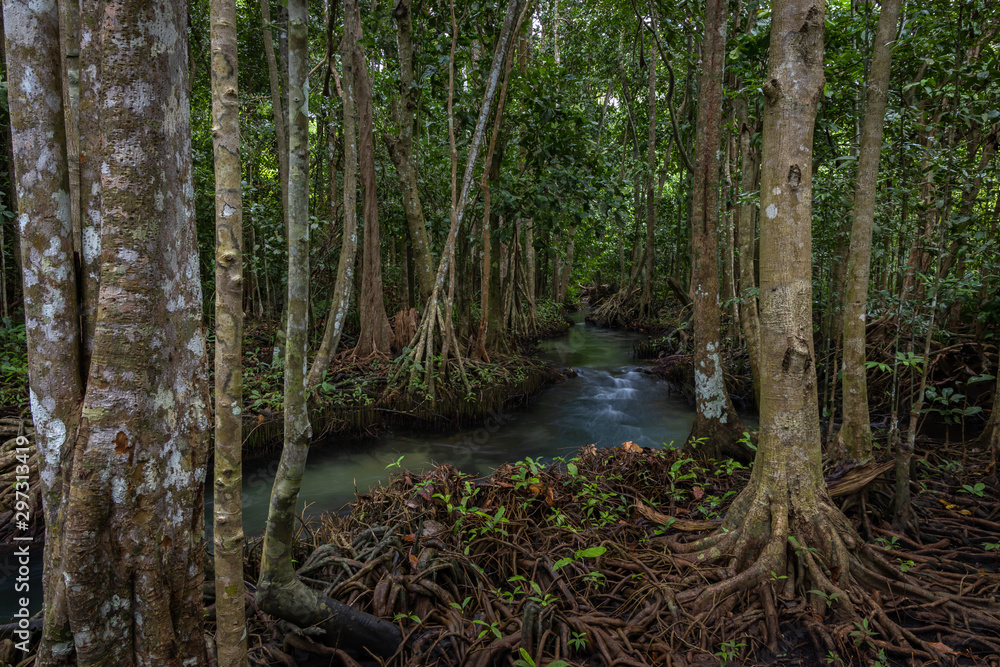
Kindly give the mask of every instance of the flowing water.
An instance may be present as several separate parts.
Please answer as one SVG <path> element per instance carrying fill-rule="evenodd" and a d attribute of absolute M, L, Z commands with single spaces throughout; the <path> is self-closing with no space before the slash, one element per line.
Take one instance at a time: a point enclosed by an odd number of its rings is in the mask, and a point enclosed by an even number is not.
<path fill-rule="evenodd" d="M 642 335 L 596 328 L 582 322 L 582 312 L 566 336 L 542 343 L 539 357 L 576 370 L 579 376 L 543 390 L 527 407 L 491 416 L 481 427 L 452 433 L 390 431 L 375 440 L 331 440 L 312 447 L 299 501 L 308 505 L 307 513 L 338 509 L 353 499 L 356 489 L 361 492 L 386 479 L 401 456 L 400 467 L 417 470 L 448 462 L 464 472 L 488 474 L 501 463 L 520 460 L 526 457 L 549 459 L 554 456 L 571 455 L 583 445 L 616 446 L 627 440 L 645 446 L 657 447 L 686 438 L 693 420 L 693 409 L 656 377 L 640 372 L 631 358 L 632 346 Z M 246 468 L 244 476 L 244 524 L 247 535 L 259 534 L 263 529 L 277 460 Z"/>
<path fill-rule="evenodd" d="M 418 432 L 390 431 L 375 439 L 354 440 L 334 439 L 312 446 L 299 501 L 307 514 L 339 509 L 354 498 L 355 490 L 362 492 L 386 479 L 395 465 L 419 471 L 439 463 L 449 463 L 466 472 L 488 474 L 501 463 L 520 460 L 526 457 L 549 459 L 555 456 L 570 455 L 588 443 L 607 448 L 630 440 L 640 445 L 656 447 L 685 439 L 693 420 L 693 409 L 656 377 L 638 371 L 630 352 L 642 335 L 601 329 L 584 324 L 580 313 L 577 322 L 564 337 L 542 343 L 540 357 L 562 366 L 576 369 L 578 376 L 546 389 L 525 408 L 495 414 L 479 427 L 450 434 Z M 246 465 L 244 472 L 244 525 L 247 536 L 263 533 L 270 491 L 277 465 L 277 454 L 273 460 Z M 15 610 L 12 581 L 16 567 L 13 556 L 0 556 L 0 589 L 6 593 L 0 601 L 0 619 L 9 619 Z M 33 611 L 40 607 L 41 550 L 32 553 L 31 594 Z M 206 539 L 211 540 L 211 498 L 206 506 Z"/>

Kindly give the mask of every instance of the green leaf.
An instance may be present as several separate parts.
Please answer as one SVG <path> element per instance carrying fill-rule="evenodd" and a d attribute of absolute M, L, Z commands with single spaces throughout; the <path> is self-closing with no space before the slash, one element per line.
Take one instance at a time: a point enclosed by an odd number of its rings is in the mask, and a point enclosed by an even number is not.
<path fill-rule="evenodd" d="M 576 551 L 576 558 L 595 558 L 602 555 L 606 552 L 606 548 L 603 546 L 598 546 Z"/>

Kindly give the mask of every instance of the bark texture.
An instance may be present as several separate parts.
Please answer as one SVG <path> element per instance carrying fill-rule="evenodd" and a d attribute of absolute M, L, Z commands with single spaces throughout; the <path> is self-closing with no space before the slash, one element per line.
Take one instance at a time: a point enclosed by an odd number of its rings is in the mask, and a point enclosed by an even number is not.
<path fill-rule="evenodd" d="M 859 460 L 869 459 L 872 454 L 872 446 L 865 367 L 865 329 L 876 190 L 892 54 L 890 46 L 894 39 L 902 0 L 884 0 L 881 7 L 867 89 L 867 101 L 859 155 L 849 252 L 843 322 L 843 424 L 837 436 L 839 456 Z"/>
<path fill-rule="evenodd" d="M 84 388 L 81 373 L 68 171 L 67 167 L 59 47 L 59 15 L 55 0 L 29 5 L 9 0 L 3 4 L 9 101 L 21 252 L 30 391 L 47 534 L 44 555 L 44 629 L 38 657 L 42 665 L 71 664 L 73 640 L 68 620 L 62 566 L 62 531 L 69 488 L 67 476 Z"/>
<path fill-rule="evenodd" d="M 345 13 L 345 20 L 353 20 L 356 40 L 354 47 L 354 69 L 359 126 L 359 154 L 363 199 L 364 229 L 364 248 L 360 305 L 360 334 L 354 355 L 364 358 L 374 355 L 388 355 L 393 335 L 385 309 L 382 276 L 380 235 L 375 167 L 372 88 L 364 49 L 360 42 L 363 37 L 359 7 L 355 3 L 353 16 Z"/>
<path fill-rule="evenodd" d="M 399 179 L 403 204 L 408 226 L 413 258 L 413 269 L 418 283 L 421 304 L 430 298 L 434 283 L 434 275 L 425 218 L 417 184 L 417 162 L 415 150 L 413 129 L 418 99 L 418 89 L 415 85 L 413 68 L 414 52 L 412 37 L 412 0 L 398 0 L 393 13 L 397 26 L 397 41 L 400 63 L 399 94 L 399 113 L 400 133 L 397 138 L 387 141 L 390 156 L 396 168 Z"/>
<path fill-rule="evenodd" d="M 755 204 L 749 201 L 750 194 L 757 189 L 757 182 L 759 157 L 751 142 L 752 133 L 749 123 L 746 104 L 740 99 L 737 103 L 737 115 L 739 119 L 739 139 L 741 159 L 740 205 L 737 212 L 737 227 L 739 250 L 738 263 L 741 306 L 739 310 L 742 328 L 745 336 L 753 383 L 755 404 L 759 406 L 761 378 L 760 363 L 760 330 L 754 266 L 756 229 L 758 212 Z"/>
<path fill-rule="evenodd" d="M 748 454 L 737 443 L 742 436 L 743 427 L 725 387 L 721 357 L 718 250 L 719 185 L 719 153 L 721 144 L 723 63 L 725 55 L 727 12 L 722 0 L 709 0 L 706 9 L 703 60 L 696 132 L 697 149 L 692 198 L 692 239 L 693 259 L 692 280 L 696 416 L 688 442 L 705 439 L 698 447 L 710 456 L 748 458 Z"/>
<path fill-rule="evenodd" d="M 101 289 L 94 323 L 93 353 L 85 383 L 80 361 L 86 347 L 77 325 L 77 279 L 72 264 L 72 238 L 59 67 L 56 2 L 6 2 L 4 8 L 10 68 L 24 267 L 32 411 L 37 431 L 47 526 L 45 565 L 45 630 L 37 661 L 44 665 L 197 665 L 205 663 L 202 611 L 203 490 L 208 416 L 198 259 L 195 241 L 188 91 L 186 3 L 160 0 L 146 3 L 83 3 L 84 46 L 93 47 L 95 33 L 87 28 L 101 25 L 103 41 L 94 83 L 102 141 L 95 159 L 100 165 L 100 237 L 84 238 L 84 251 L 99 256 Z"/>
<path fill-rule="evenodd" d="M 215 645 L 219 664 L 227 667 L 247 664 L 247 643 L 243 562 L 242 487 L 242 346 L 243 321 L 242 242 L 243 236 L 238 85 L 236 0 L 212 0 L 210 7 L 211 37 L 211 67 L 216 207 L 216 298 L 214 508 L 214 534 L 216 621 Z"/>
<path fill-rule="evenodd" d="M 357 181 L 358 156 L 356 95 L 354 47 L 357 40 L 354 21 L 345 21 L 341 48 L 343 108 L 344 164 L 343 187 L 343 229 L 341 250 L 333 296 L 325 327 L 323 339 L 307 378 L 307 387 L 314 387 L 319 384 L 338 347 L 354 287 L 354 272 L 357 255 Z M 349 8 L 344 4 L 345 17 Z M 331 183 L 331 190 L 336 184 Z"/>

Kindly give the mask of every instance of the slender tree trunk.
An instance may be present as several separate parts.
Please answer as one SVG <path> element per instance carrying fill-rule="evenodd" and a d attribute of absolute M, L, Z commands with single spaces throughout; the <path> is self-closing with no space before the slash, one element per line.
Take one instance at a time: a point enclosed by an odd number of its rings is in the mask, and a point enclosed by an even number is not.
<path fill-rule="evenodd" d="M 354 287 L 355 265 L 357 258 L 357 181 L 358 161 L 357 120 L 354 46 L 357 40 L 354 21 L 345 13 L 344 32 L 341 46 L 343 109 L 344 162 L 343 175 L 343 228 L 341 248 L 334 291 L 325 327 L 323 339 L 307 378 L 307 387 L 314 387 L 319 384 L 338 347 Z M 332 190 L 336 188 L 335 179 L 330 185 Z M 345 3 L 345 12 L 349 9 Z"/>
<path fill-rule="evenodd" d="M 875 201 L 892 54 L 890 47 L 895 38 L 901 0 L 884 0 L 881 6 L 871 69 L 867 86 L 867 102 L 856 177 L 853 222 L 850 239 L 843 323 L 843 399 L 844 421 L 837 438 L 840 456 L 862 461 L 871 457 L 872 448 L 865 366 L 865 328 Z"/>
<path fill-rule="evenodd" d="M 273 125 L 275 133 L 275 144 L 281 194 L 282 214 L 287 225 L 288 187 L 289 170 L 286 116 L 284 107 L 281 80 L 277 58 L 275 54 L 270 8 L 270 0 L 260 0 L 264 48 L 268 69 Z M 287 315 L 287 304 L 284 304 L 276 333 L 272 364 L 279 367 L 284 361 L 285 327 Z"/>
<path fill-rule="evenodd" d="M 214 509 L 216 621 L 215 645 L 219 664 L 229 667 L 248 664 L 243 561 L 242 492 L 242 415 L 243 252 L 242 197 L 238 87 L 237 20 L 235 0 L 212 0 L 210 7 L 212 54 L 211 59 L 216 208 L 216 297 Z"/>
<path fill-rule="evenodd" d="M 307 350 L 307 321 L 309 284 L 308 155 L 309 120 L 306 107 L 308 60 L 306 0 L 289 0 L 289 48 L 290 130 L 288 232 L 289 263 L 287 337 L 284 389 L 284 445 L 272 492 L 265 534 L 256 599 L 263 610 L 303 627 L 318 627 L 325 631 L 323 642 L 364 647 L 381 656 L 393 654 L 401 638 L 394 626 L 322 595 L 304 584 L 297 576 L 293 559 L 295 535 L 295 509 L 304 473 L 310 436 L 304 366 Z M 353 24 L 357 7 L 356 0 L 344 0 L 345 24 Z M 345 37 L 346 48 L 353 48 L 353 43 Z"/>
<path fill-rule="evenodd" d="M 413 62 L 414 52 L 412 37 L 412 0 L 398 0 L 393 14 L 397 24 L 397 40 L 400 62 L 399 98 L 400 133 L 398 138 L 386 142 L 400 181 L 401 193 L 409 231 L 413 257 L 414 272 L 418 281 L 421 303 L 426 303 L 433 289 L 434 277 L 430 247 L 422 205 L 417 184 L 417 175 L 413 128 L 418 94 L 414 84 Z"/>
<path fill-rule="evenodd" d="M 645 277 L 639 304 L 639 318 L 649 318 L 653 317 L 652 306 L 652 289 L 655 263 L 654 250 L 654 236 L 656 216 L 656 194 L 654 188 L 654 178 L 656 167 L 656 57 L 651 45 L 649 56 L 647 60 L 648 72 L 648 127 L 647 150 L 647 167 L 645 177 L 646 225 L 645 252 Z"/>
<path fill-rule="evenodd" d="M 735 165 L 736 141 L 735 134 L 727 129 L 723 165 L 723 191 L 725 195 L 725 205 L 722 217 L 722 227 L 720 236 L 722 244 L 721 261 L 721 293 L 723 302 L 728 304 L 731 338 L 738 343 L 739 323 L 738 302 L 736 298 L 735 277 L 734 238 L 735 216 L 734 187 L 732 171 Z M 734 124 L 734 113 L 730 111 L 727 127 L 732 128 Z"/>
<path fill-rule="evenodd" d="M 696 415 L 688 443 L 704 438 L 704 444 L 699 446 L 717 459 L 727 456 L 746 458 L 747 454 L 737 443 L 743 432 L 743 424 L 736 413 L 724 384 L 721 356 L 718 257 L 719 175 L 719 154 L 721 137 L 723 62 L 725 55 L 727 10 L 721 0 L 710 0 L 706 6 L 702 72 L 698 113 L 692 212 L 693 250 L 692 294 L 694 305 L 694 358 Z"/>
<path fill-rule="evenodd" d="M 359 7 L 355 3 L 353 17 L 345 13 L 345 20 L 355 20 L 354 68 L 359 122 L 359 151 L 360 169 L 363 192 L 364 238 L 363 272 L 361 290 L 359 340 L 354 355 L 363 359 L 373 355 L 388 355 L 393 334 L 385 310 L 382 280 L 380 235 L 375 170 L 372 90 L 364 48 L 361 44 L 362 33 Z"/>
<path fill-rule="evenodd" d="M 740 315 L 747 346 L 753 382 L 755 405 L 760 406 L 761 377 L 760 360 L 760 327 L 754 266 L 757 219 L 757 210 L 755 205 L 749 201 L 749 195 L 757 189 L 758 156 L 752 144 L 746 104 L 742 100 L 737 102 L 737 111 L 740 125 L 741 181 L 741 202 L 738 211 L 739 262 L 741 301 Z"/>

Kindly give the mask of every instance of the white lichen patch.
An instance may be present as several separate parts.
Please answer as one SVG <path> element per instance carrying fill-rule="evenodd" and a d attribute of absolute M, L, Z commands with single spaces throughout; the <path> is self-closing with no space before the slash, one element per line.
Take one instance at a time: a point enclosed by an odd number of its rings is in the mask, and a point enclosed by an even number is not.
<path fill-rule="evenodd" d="M 198 331 L 191 339 L 186 347 L 191 352 L 199 359 L 205 356 L 206 350 L 205 340 L 200 331 Z"/>
<path fill-rule="evenodd" d="M 227 203 L 224 203 L 223 208 L 221 214 L 223 218 L 228 218 L 232 216 L 237 210 L 235 207 L 231 206 Z"/>
<path fill-rule="evenodd" d="M 775 186 L 772 190 L 772 194 L 776 196 L 781 194 L 781 190 L 780 186 Z"/>
<path fill-rule="evenodd" d="M 100 234 L 96 227 L 92 226 L 83 227 L 82 234 L 82 251 L 85 264 L 93 264 L 99 258 L 100 252 Z M 99 221 L 100 212 L 90 211 L 92 221 L 93 219 L 93 214 L 96 213 Z"/>
<path fill-rule="evenodd" d="M 38 453 L 43 457 L 45 464 L 40 470 L 40 478 L 47 489 L 52 488 L 57 478 L 61 461 L 61 450 L 66 438 L 66 428 L 64 423 L 52 414 L 56 407 L 54 398 L 50 396 L 38 397 L 33 389 L 29 389 L 29 398 L 33 421 L 36 429 Z"/>
<path fill-rule="evenodd" d="M 777 209 L 776 205 L 772 203 L 767 207 L 765 212 L 768 218 L 772 220 L 777 216 Z"/>
<path fill-rule="evenodd" d="M 722 376 L 719 370 L 721 366 L 717 346 L 713 343 L 709 343 L 706 347 L 707 356 L 712 365 L 712 369 L 708 374 L 695 368 L 695 385 L 696 403 L 703 416 L 707 419 L 717 419 L 720 423 L 727 424 L 728 416 L 726 409 L 726 400 Z"/>
<path fill-rule="evenodd" d="M 114 477 L 111 482 L 111 487 L 112 499 L 116 504 L 120 504 L 124 502 L 127 494 L 127 484 L 126 480 L 120 477 Z"/>
<path fill-rule="evenodd" d="M 134 264 L 138 262 L 139 258 L 139 254 L 135 250 L 127 248 L 120 249 L 118 254 L 121 261 L 127 264 Z"/>

